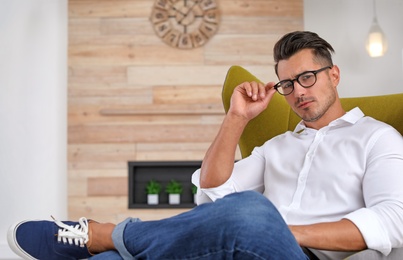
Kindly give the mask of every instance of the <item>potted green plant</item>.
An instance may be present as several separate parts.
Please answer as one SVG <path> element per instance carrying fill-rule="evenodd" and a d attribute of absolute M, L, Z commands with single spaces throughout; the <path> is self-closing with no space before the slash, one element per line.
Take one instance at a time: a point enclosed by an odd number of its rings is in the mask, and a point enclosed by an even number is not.
<path fill-rule="evenodd" d="M 182 184 L 174 180 L 172 180 L 167 184 L 166 189 L 166 191 L 169 195 L 169 204 L 180 204 L 180 195 L 182 192 Z"/>
<path fill-rule="evenodd" d="M 159 204 L 159 194 L 161 190 L 161 184 L 157 182 L 158 181 L 150 180 L 147 185 L 146 187 L 147 199 L 147 203 L 150 205 L 155 205 Z"/>

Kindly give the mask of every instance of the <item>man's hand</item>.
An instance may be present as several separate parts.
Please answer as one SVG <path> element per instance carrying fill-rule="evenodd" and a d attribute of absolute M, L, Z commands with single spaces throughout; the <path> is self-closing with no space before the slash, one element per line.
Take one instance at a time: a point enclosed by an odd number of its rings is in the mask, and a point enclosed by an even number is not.
<path fill-rule="evenodd" d="M 273 82 L 268 83 L 265 85 L 261 83 L 255 82 L 244 82 L 235 88 L 231 98 L 231 104 L 228 113 L 243 117 L 248 121 L 252 119 L 266 109 L 272 97 L 276 91 L 273 87 L 275 83 Z"/>
<path fill-rule="evenodd" d="M 233 169 L 236 149 L 241 135 L 248 122 L 262 112 L 267 106 L 275 92 L 272 82 L 265 85 L 261 83 L 253 82 L 245 82 L 236 87 L 232 95 L 230 108 L 222 124 L 219 132 L 206 154 L 202 164 L 200 176 L 200 188 L 210 188 L 218 186 L 226 182 L 231 175 Z"/>

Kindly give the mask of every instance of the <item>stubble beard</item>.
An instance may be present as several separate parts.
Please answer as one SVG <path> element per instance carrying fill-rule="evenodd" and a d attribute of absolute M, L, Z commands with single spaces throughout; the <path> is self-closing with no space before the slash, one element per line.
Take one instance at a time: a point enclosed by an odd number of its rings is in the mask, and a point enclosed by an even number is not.
<path fill-rule="evenodd" d="M 305 122 L 315 122 L 321 118 L 322 118 L 333 104 L 335 103 L 336 99 L 336 94 L 331 86 L 328 88 L 332 88 L 330 92 L 329 90 L 329 94 L 323 102 L 321 106 L 321 103 L 317 109 L 313 109 L 310 107 L 303 109 L 307 113 L 302 114 L 297 112 L 299 110 L 295 109 L 294 108 L 294 112 Z M 311 98 L 300 97 L 297 102 L 295 106 L 296 107 L 297 107 L 299 103 L 312 100 L 312 101 L 317 102 L 315 99 Z"/>

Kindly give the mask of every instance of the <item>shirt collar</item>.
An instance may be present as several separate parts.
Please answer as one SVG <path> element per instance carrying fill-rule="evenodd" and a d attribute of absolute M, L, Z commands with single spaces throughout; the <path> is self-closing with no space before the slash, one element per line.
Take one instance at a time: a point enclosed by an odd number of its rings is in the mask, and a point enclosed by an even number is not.
<path fill-rule="evenodd" d="M 355 124 L 358 120 L 365 116 L 363 112 L 357 107 L 356 107 L 349 111 L 341 117 L 334 120 L 335 121 L 330 122 L 328 126 L 332 127 L 333 126 L 340 126 L 345 124 L 349 124 L 351 125 Z M 303 121 L 300 121 L 297 125 L 294 130 L 294 133 L 300 133 L 307 129 Z"/>

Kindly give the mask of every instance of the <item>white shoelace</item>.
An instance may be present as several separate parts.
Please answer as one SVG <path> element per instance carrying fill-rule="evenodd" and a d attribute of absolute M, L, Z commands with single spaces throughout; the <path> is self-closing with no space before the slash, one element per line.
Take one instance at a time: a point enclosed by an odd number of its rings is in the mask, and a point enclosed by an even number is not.
<path fill-rule="evenodd" d="M 54 220 L 55 224 L 61 228 L 61 229 L 58 230 L 57 238 L 58 236 L 58 242 L 69 243 L 71 246 L 73 243 L 77 246 L 84 247 L 85 245 L 88 241 L 89 240 L 88 235 L 88 220 L 84 217 L 80 218 L 77 225 L 73 226 L 70 226 L 62 222 L 57 220 L 52 216 L 53 220 Z"/>

